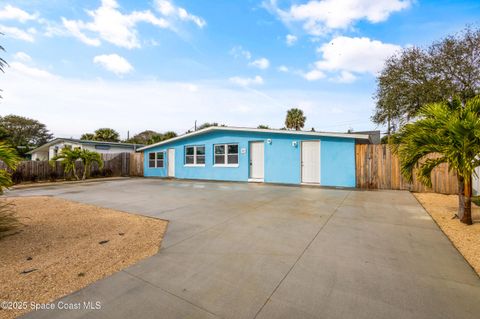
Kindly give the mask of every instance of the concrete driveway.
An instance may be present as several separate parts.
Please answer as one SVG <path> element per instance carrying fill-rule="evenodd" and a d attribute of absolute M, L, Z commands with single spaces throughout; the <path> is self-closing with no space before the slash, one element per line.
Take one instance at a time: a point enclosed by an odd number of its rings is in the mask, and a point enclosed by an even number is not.
<path fill-rule="evenodd" d="M 374 192 L 234 183 L 221 183 L 143 179 L 125 180 L 12 191 L 9 196 L 52 195 L 72 200 L 171 220 L 160 253 L 60 300 L 66 302 L 102 301 L 102 310 L 82 311 L 50 311 L 30 313 L 27 318 L 311 318 L 464 318 L 478 318 L 480 313 L 480 279 L 409 192 L 381 191 Z"/>

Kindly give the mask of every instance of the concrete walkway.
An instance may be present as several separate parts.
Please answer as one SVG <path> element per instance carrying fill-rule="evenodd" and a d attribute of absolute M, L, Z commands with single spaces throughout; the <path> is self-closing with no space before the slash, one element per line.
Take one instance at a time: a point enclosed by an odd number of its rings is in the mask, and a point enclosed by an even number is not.
<path fill-rule="evenodd" d="M 396 318 L 480 318 L 480 281 L 478 277 L 409 192 L 383 191 L 373 192 L 233 183 L 221 183 L 133 179 L 98 183 L 10 191 L 10 196 L 51 195 L 77 201 L 171 220 L 166 237 L 158 254 L 64 298 L 62 302 L 102 301 L 102 310 L 45 311 L 27 314 L 27 318 L 329 318 L 349 319 Z"/>

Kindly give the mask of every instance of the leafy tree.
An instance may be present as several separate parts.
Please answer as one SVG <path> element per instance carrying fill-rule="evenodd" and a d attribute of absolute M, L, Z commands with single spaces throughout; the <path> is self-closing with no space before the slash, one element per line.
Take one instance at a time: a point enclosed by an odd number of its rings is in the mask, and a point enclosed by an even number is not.
<path fill-rule="evenodd" d="M 178 135 L 174 132 L 172 131 L 169 131 L 165 132 L 162 136 L 162 140 L 167 140 L 175 137 Z"/>
<path fill-rule="evenodd" d="M 82 180 L 85 180 L 91 169 L 91 165 L 94 163 L 98 164 L 99 168 L 103 168 L 103 161 L 102 157 L 100 153 L 91 151 L 84 149 L 81 152 L 80 156 L 80 160 L 82 161 L 84 165 L 82 177 Z"/>
<path fill-rule="evenodd" d="M 418 112 L 419 120 L 402 127 L 398 134 L 392 137 L 393 151 L 399 155 L 402 175 L 409 181 L 413 181 L 413 171 L 417 167 L 417 176 L 422 183 L 431 187 L 431 171 L 440 164 L 448 163 L 450 169 L 456 171 L 459 179 L 459 211 L 458 216 L 463 223 L 472 224 L 471 213 L 472 179 L 472 174 L 475 174 L 475 168 L 480 165 L 480 96 L 469 100 L 463 106 L 460 100 L 454 100 L 449 103 L 434 103 L 423 106 Z M 434 158 L 425 159 L 425 156 L 435 154 Z"/>
<path fill-rule="evenodd" d="M 378 124 L 386 124 L 388 132 L 395 131 L 401 126 L 416 116 L 421 107 L 429 103 L 446 101 L 459 96 L 463 104 L 469 99 L 480 93 L 480 29 L 474 30 L 468 27 L 457 35 L 452 35 L 430 45 L 427 49 L 415 48 L 407 48 L 388 59 L 385 64 L 383 69 L 377 79 L 377 89 L 375 94 L 376 108 L 372 121 Z"/>
<path fill-rule="evenodd" d="M 98 141 L 118 142 L 120 141 L 119 137 L 119 133 L 113 129 L 109 128 L 100 128 L 95 131 L 94 139 Z"/>
<path fill-rule="evenodd" d="M 151 130 L 147 130 L 137 134 L 132 138 L 126 141 L 127 142 L 129 143 L 144 144 L 148 145 L 163 141 L 177 136 L 177 134 L 176 133 L 172 131 L 168 131 L 164 133 L 159 133 Z"/>
<path fill-rule="evenodd" d="M 89 133 L 85 133 L 81 135 L 80 139 L 83 140 L 94 140 L 95 138 L 95 134 Z"/>
<path fill-rule="evenodd" d="M 139 144 L 150 144 L 149 141 L 155 136 L 161 135 L 161 134 L 155 131 L 151 130 L 145 130 L 135 135 L 131 138 L 126 141 L 126 142 L 130 143 Z"/>
<path fill-rule="evenodd" d="M 293 108 L 287 111 L 287 113 L 285 123 L 286 128 L 291 129 L 297 130 L 297 131 L 302 129 L 303 128 L 305 124 L 306 118 L 304 115 L 302 110 L 297 108 Z"/>
<path fill-rule="evenodd" d="M 3 140 L 7 142 L 12 146 L 17 149 L 20 155 L 23 155 L 34 148 L 44 144 L 53 138 L 53 136 L 48 130 L 45 125 L 36 120 L 16 115 L 8 115 L 4 117 L 0 117 L 0 135 L 3 136 Z"/>
<path fill-rule="evenodd" d="M 269 129 L 271 128 L 267 125 L 259 124 L 257 128 L 260 129 Z"/>

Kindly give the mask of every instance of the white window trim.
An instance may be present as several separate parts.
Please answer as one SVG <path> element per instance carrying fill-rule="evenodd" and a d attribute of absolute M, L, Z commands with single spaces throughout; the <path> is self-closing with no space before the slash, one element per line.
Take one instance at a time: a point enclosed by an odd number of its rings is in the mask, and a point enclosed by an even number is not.
<path fill-rule="evenodd" d="M 205 160 L 206 162 L 206 149 L 205 145 L 186 145 L 184 149 L 184 167 L 205 167 L 205 164 L 197 164 L 197 147 L 203 147 L 205 150 L 205 154 L 203 154 Z M 187 155 L 189 156 L 193 156 L 194 162 L 195 163 L 191 163 L 187 164 L 186 162 L 187 152 L 186 154 L 186 149 L 190 147 L 193 147 L 194 151 L 194 154 L 192 155 Z M 201 156 L 203 155 L 198 155 Z"/>
<path fill-rule="evenodd" d="M 155 152 L 151 152 L 149 153 L 148 162 L 148 168 L 150 169 L 161 168 L 165 168 L 165 152 L 163 151 L 159 151 Z M 157 166 L 157 160 L 158 162 L 157 154 L 159 153 L 163 153 L 163 166 Z M 150 165 L 150 154 L 153 154 L 151 153 L 155 154 L 154 164 L 155 164 L 152 168 Z"/>
<path fill-rule="evenodd" d="M 213 167 L 228 168 L 230 167 L 231 168 L 239 167 L 239 164 L 214 164 Z"/>
<path fill-rule="evenodd" d="M 214 144 L 213 147 L 213 163 L 214 163 L 213 167 L 239 167 L 240 158 L 239 145 L 238 143 L 226 143 L 222 144 Z M 237 153 L 233 153 L 234 155 L 236 154 L 238 158 L 238 163 L 236 164 L 229 164 L 228 161 L 228 155 L 232 155 L 228 153 L 228 146 L 230 145 L 237 145 Z M 215 161 L 215 157 L 223 154 L 215 154 L 215 146 L 224 146 L 224 151 L 225 153 L 223 155 L 225 160 L 224 164 L 216 164 Z"/>

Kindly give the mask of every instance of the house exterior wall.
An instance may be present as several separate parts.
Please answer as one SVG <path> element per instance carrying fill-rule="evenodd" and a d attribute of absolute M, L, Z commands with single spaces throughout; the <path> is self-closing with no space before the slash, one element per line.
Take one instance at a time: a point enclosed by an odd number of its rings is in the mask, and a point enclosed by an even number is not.
<path fill-rule="evenodd" d="M 301 184 L 301 141 L 314 140 L 320 140 L 320 185 L 328 186 L 355 187 L 355 140 L 349 138 L 317 137 L 319 136 L 278 134 L 267 132 L 214 131 L 171 142 L 144 150 L 144 177 L 166 177 L 168 166 L 167 149 L 175 148 L 175 177 L 182 179 L 201 179 L 227 181 L 249 181 L 249 142 L 264 141 L 264 182 L 276 183 Z M 239 166 L 231 167 L 222 167 L 214 166 L 214 144 L 238 144 L 239 154 Z M 193 145 L 205 145 L 205 166 L 195 167 L 184 166 L 185 153 L 185 147 Z M 164 168 L 149 168 L 149 153 L 164 152 Z M 271 143 L 266 142 L 271 139 Z"/>
<path fill-rule="evenodd" d="M 67 142 L 60 142 L 53 145 L 49 146 L 48 151 L 34 152 L 32 154 L 32 160 L 36 160 L 37 156 L 41 160 L 48 160 L 60 153 L 60 150 L 66 147 L 86 149 L 92 151 L 103 154 L 113 154 L 127 152 L 132 152 L 135 150 L 130 147 L 109 146 L 109 149 L 96 148 L 95 145 L 90 144 L 86 144 Z M 98 145 L 102 146 L 102 144 L 98 144 Z"/>
<path fill-rule="evenodd" d="M 48 151 L 39 151 L 37 152 L 33 152 L 31 155 L 31 160 L 35 161 L 39 160 L 38 161 L 48 160 L 49 159 L 49 155 Z"/>

